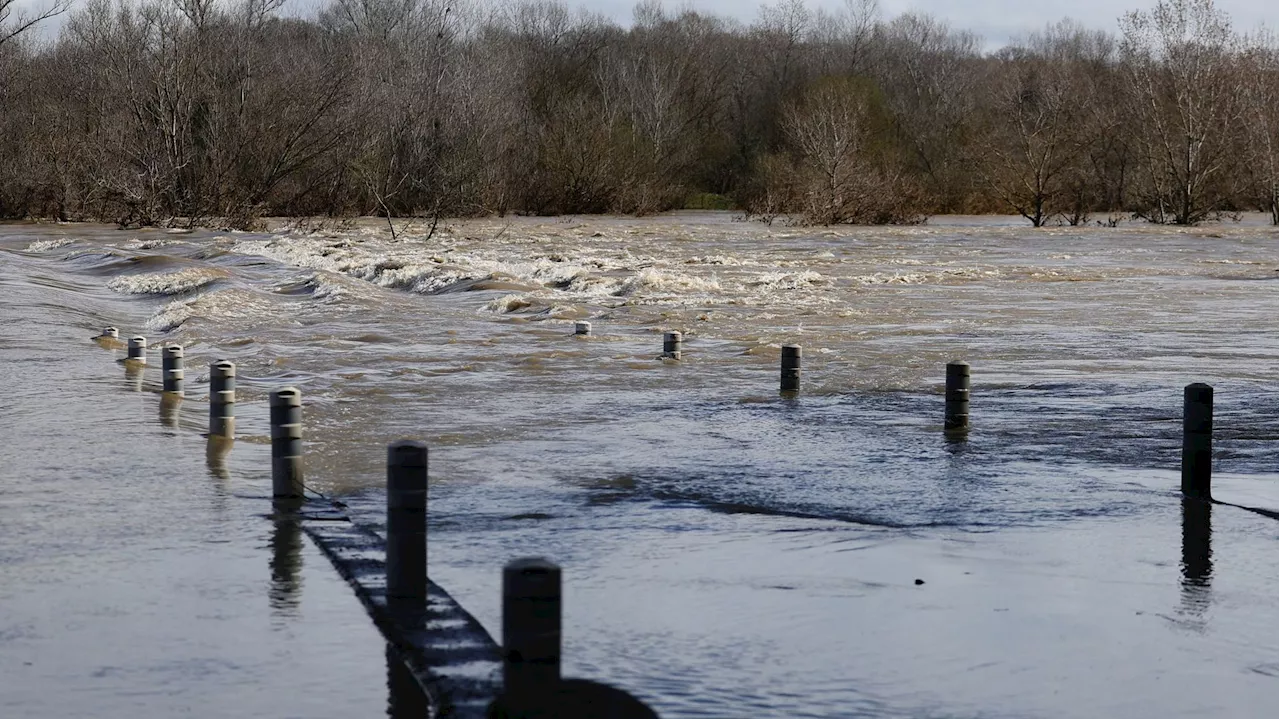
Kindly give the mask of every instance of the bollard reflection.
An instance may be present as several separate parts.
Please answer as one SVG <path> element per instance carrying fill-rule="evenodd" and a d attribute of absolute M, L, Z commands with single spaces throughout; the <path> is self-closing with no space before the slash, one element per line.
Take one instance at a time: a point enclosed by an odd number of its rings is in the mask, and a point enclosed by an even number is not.
<path fill-rule="evenodd" d="M 963 454 L 968 448 L 969 431 L 966 427 L 965 429 L 944 429 L 944 448 L 947 453 L 953 456 L 958 456 Z"/>
<path fill-rule="evenodd" d="M 1213 566 L 1211 540 L 1211 523 L 1212 503 L 1196 498 L 1183 498 L 1182 503 L 1182 543 L 1181 576 L 1182 611 L 1196 617 L 1203 616 L 1211 600 L 1211 583 Z"/>
<path fill-rule="evenodd" d="M 273 615 L 283 617 L 292 617 L 297 615 L 301 583 L 300 574 L 302 559 L 303 538 L 299 521 L 293 513 L 277 506 L 274 528 L 270 542 L 271 548 L 269 602 Z"/>
<path fill-rule="evenodd" d="M 163 392 L 161 396 L 159 407 L 160 422 L 162 426 L 176 429 L 178 425 L 179 409 L 184 397 L 179 394 L 171 392 Z"/>
<path fill-rule="evenodd" d="M 217 479 L 228 479 L 229 475 L 226 458 L 234 445 L 235 439 L 213 435 L 207 437 L 206 454 L 206 463 L 211 476 Z"/>
<path fill-rule="evenodd" d="M 124 363 L 126 387 L 132 392 L 142 392 L 142 383 L 145 365 L 132 360 L 126 360 Z"/>
<path fill-rule="evenodd" d="M 387 669 L 387 687 L 388 693 L 387 716 L 393 719 L 421 719 L 428 715 L 428 702 L 417 681 L 401 659 L 398 653 L 392 645 L 387 644 L 385 653 Z"/>

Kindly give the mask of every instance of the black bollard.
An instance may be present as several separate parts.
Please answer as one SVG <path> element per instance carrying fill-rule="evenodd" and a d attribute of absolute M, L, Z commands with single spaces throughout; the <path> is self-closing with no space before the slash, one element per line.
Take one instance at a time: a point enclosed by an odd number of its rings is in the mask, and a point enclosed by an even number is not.
<path fill-rule="evenodd" d="M 272 454 L 272 478 L 273 496 L 279 498 L 299 498 L 303 496 L 302 449 L 302 406 L 300 390 L 291 387 L 273 392 L 270 396 L 270 423 Z"/>
<path fill-rule="evenodd" d="M 1211 499 L 1211 485 L 1213 405 L 1213 387 L 1202 383 L 1193 383 L 1184 388 L 1184 415 L 1181 489 L 1185 496 Z"/>
<path fill-rule="evenodd" d="M 147 339 L 142 336 L 136 336 L 128 339 L 128 345 L 126 361 L 134 362 L 138 364 L 146 364 L 146 358 Z"/>
<path fill-rule="evenodd" d="M 669 331 L 664 333 L 663 350 L 662 357 L 677 360 L 681 360 L 682 338 L 682 333 L 678 331 Z"/>
<path fill-rule="evenodd" d="M 210 417 L 209 432 L 210 436 L 233 438 L 235 433 L 236 369 L 234 363 L 226 360 L 219 360 L 210 365 Z"/>
<path fill-rule="evenodd" d="M 791 344 L 781 346 L 780 383 L 780 392 L 784 394 L 797 394 L 800 389 L 801 365 L 802 350 L 800 345 Z"/>
<path fill-rule="evenodd" d="M 574 325 L 574 334 L 587 336 L 591 335 L 592 326 L 590 322 L 584 321 L 577 321 Z"/>
<path fill-rule="evenodd" d="M 503 569 L 503 615 L 504 695 L 512 707 L 537 704 L 540 696 L 554 689 L 560 678 L 561 623 L 561 571 L 559 566 L 543 558 L 522 558 L 508 563 Z"/>
<path fill-rule="evenodd" d="M 428 449 L 425 443 L 402 439 L 389 445 L 387 455 L 387 540 L 386 561 L 388 601 L 397 603 L 412 611 L 422 611 L 425 607 L 427 592 L 427 536 L 426 532 Z"/>
<path fill-rule="evenodd" d="M 953 361 L 946 365 L 946 384 L 944 429 L 948 431 L 963 431 L 969 428 L 970 366 L 967 362 Z"/>
<path fill-rule="evenodd" d="M 183 347 L 179 345 L 170 345 L 163 348 L 162 359 L 162 384 L 164 393 L 172 393 L 181 397 L 184 393 L 184 364 Z"/>

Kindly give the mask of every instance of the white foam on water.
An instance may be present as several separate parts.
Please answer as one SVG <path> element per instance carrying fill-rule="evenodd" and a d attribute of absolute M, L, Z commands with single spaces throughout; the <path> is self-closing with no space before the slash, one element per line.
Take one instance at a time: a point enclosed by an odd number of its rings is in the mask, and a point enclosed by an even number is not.
<path fill-rule="evenodd" d="M 109 289 L 124 294 L 174 295 L 192 291 L 229 276 L 225 271 L 211 268 L 191 267 L 172 272 L 128 275 L 119 276 L 106 283 Z"/>
<path fill-rule="evenodd" d="M 501 314 L 515 312 L 531 307 L 534 301 L 524 294 L 509 294 L 494 299 L 487 303 L 483 308 L 487 311 Z"/>
<path fill-rule="evenodd" d="M 719 292 L 722 288 L 714 275 L 709 278 L 651 268 L 645 268 L 626 280 L 611 294 L 624 297 L 652 293 L 704 293 Z"/>
<path fill-rule="evenodd" d="M 234 288 L 228 289 L 205 293 L 198 296 L 171 301 L 156 311 L 146 322 L 146 329 L 155 332 L 169 332 L 194 319 L 209 319 L 232 325 L 246 321 L 259 321 L 280 315 L 280 304 L 258 293 Z"/>
<path fill-rule="evenodd" d="M 74 244 L 75 240 L 68 238 L 59 238 L 57 239 L 39 240 L 29 243 L 25 249 L 28 252 L 45 252 Z"/>
<path fill-rule="evenodd" d="M 130 241 L 116 246 L 122 249 L 129 250 L 151 250 L 170 246 L 187 244 L 187 242 L 181 240 L 167 239 L 134 239 Z"/>
<path fill-rule="evenodd" d="M 811 270 L 806 270 L 799 272 L 777 272 L 763 273 L 748 284 L 753 287 L 766 290 L 792 290 L 806 288 L 821 284 L 825 284 L 828 280 L 820 274 Z"/>

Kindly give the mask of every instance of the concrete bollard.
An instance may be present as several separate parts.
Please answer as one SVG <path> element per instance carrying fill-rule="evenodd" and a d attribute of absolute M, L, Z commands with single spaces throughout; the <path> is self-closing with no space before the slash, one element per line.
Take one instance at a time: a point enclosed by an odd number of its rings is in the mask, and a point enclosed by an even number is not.
<path fill-rule="evenodd" d="M 273 498 L 301 498 L 304 493 L 302 483 L 302 404 L 300 391 L 292 386 L 271 393 L 269 400 L 271 442 L 272 452 L 272 476 Z"/>
<path fill-rule="evenodd" d="M 798 393 L 800 389 L 801 365 L 802 350 L 800 345 L 790 344 L 781 346 L 780 392 L 788 394 Z"/>
<path fill-rule="evenodd" d="M 112 326 L 104 328 L 98 338 L 103 338 L 118 339 L 119 335 L 118 328 Z"/>
<path fill-rule="evenodd" d="M 590 322 L 582 321 L 577 321 L 574 325 L 574 335 L 580 335 L 587 336 L 591 335 L 592 326 Z"/>
<path fill-rule="evenodd" d="M 663 348 L 663 352 L 662 357 L 677 360 L 681 360 L 682 340 L 682 333 L 678 331 L 669 331 L 664 333 Z"/>
<path fill-rule="evenodd" d="M 146 364 L 146 357 L 147 339 L 142 336 L 137 336 L 129 339 L 126 360 L 142 364 Z"/>
<path fill-rule="evenodd" d="M 969 402 L 971 381 L 970 376 L 970 366 L 967 362 L 953 361 L 946 365 L 946 380 L 944 429 L 948 431 L 962 431 L 969 429 Z"/>
<path fill-rule="evenodd" d="M 388 601 L 400 603 L 411 612 L 425 609 L 427 592 L 427 535 L 426 531 L 428 455 L 427 444 L 418 441 L 402 440 L 389 444 L 387 454 L 387 548 L 386 552 L 387 592 Z"/>
<path fill-rule="evenodd" d="M 1213 406 L 1213 387 L 1202 383 L 1194 383 L 1184 387 L 1184 411 L 1181 490 L 1185 496 L 1211 499 L 1211 486 Z"/>
<path fill-rule="evenodd" d="M 503 608 L 502 613 L 504 672 L 504 695 L 517 706 L 545 692 L 553 690 L 560 678 L 561 628 L 561 571 L 559 566 L 543 558 L 522 558 L 508 563 L 503 570 Z"/>
<path fill-rule="evenodd" d="M 234 363 L 226 360 L 220 360 L 210 364 L 210 419 L 209 432 L 210 436 L 233 438 L 235 434 L 236 371 Z"/>
<path fill-rule="evenodd" d="M 173 393 L 180 396 L 184 394 L 184 362 L 183 347 L 179 345 L 171 345 L 164 347 L 162 355 L 162 384 L 164 393 Z"/>

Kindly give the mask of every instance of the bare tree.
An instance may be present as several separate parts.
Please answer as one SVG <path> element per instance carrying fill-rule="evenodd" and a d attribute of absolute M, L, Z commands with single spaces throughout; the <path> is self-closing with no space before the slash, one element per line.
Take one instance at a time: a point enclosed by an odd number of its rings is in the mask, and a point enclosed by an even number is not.
<path fill-rule="evenodd" d="M 968 191 L 965 182 L 970 173 L 962 164 L 965 123 L 973 112 L 975 72 L 978 56 L 978 38 L 971 33 L 954 31 L 945 23 L 925 15 L 907 13 L 879 28 L 880 58 L 877 75 L 893 112 L 895 125 L 900 140 L 909 151 L 916 171 L 927 180 L 931 193 L 936 199 L 935 211 L 953 211 L 959 207 Z"/>
<path fill-rule="evenodd" d="M 796 152 L 797 171 L 794 179 L 805 221 L 814 224 L 910 222 L 918 218 L 910 210 L 900 184 L 892 173 L 887 173 L 870 149 L 877 122 L 869 88 L 849 78 L 827 78 L 814 85 L 799 102 L 786 109 L 783 124 Z"/>
<path fill-rule="evenodd" d="M 1011 46 L 998 54 L 988 76 L 981 82 L 989 120 L 974 145 L 976 170 L 997 196 L 1038 228 L 1055 216 L 1062 213 L 1072 224 L 1079 224 L 1084 213 L 1080 196 L 1091 137 L 1086 111 L 1090 84 L 1082 70 L 1093 35 L 1079 25 L 1065 21 L 1049 26 L 1043 34 L 1033 34 L 1024 44 Z"/>
<path fill-rule="evenodd" d="M 1091 212 L 1134 213 L 1159 221 L 1187 223 L 1255 207 L 1276 215 L 1276 50 L 1274 37 L 1239 38 L 1210 0 L 1163 0 L 1154 10 L 1127 15 L 1120 53 L 1112 35 L 1061 23 L 997 53 L 982 53 L 978 37 L 916 12 L 882 20 L 877 0 L 849 0 L 832 12 L 805 0 L 770 0 L 752 24 L 641 0 L 629 28 L 556 0 L 330 0 L 311 17 L 281 16 L 281 0 L 82 0 L 52 42 L 32 42 L 34 24 L 66 9 L 70 0 L 0 0 L 0 216 L 111 220 L 124 224 L 211 224 L 250 228 L 262 214 L 380 215 L 399 236 L 404 218 L 501 213 L 655 212 L 685 206 L 740 208 L 810 222 L 904 222 L 925 212 L 1018 210 L 1033 222 L 1084 222 Z"/>
<path fill-rule="evenodd" d="M 1139 215 L 1156 222 L 1189 225 L 1213 217 L 1226 207 L 1227 179 L 1235 158 L 1230 153 L 1230 129 L 1239 122 L 1239 94 L 1231 79 L 1231 63 L 1240 46 L 1227 17 L 1211 0 L 1161 0 L 1150 12 L 1132 11 L 1122 18 L 1123 41 L 1121 46 L 1129 83 L 1130 110 L 1136 130 L 1136 144 L 1144 166 L 1144 202 L 1136 210 Z"/>
<path fill-rule="evenodd" d="M 0 47 L 4 46 L 7 42 L 13 40 L 42 22 L 66 12 L 72 7 L 74 0 L 50 0 L 32 9 L 19 11 L 16 6 L 19 0 L 0 0 Z"/>
<path fill-rule="evenodd" d="M 1246 50 L 1240 55 L 1235 82 L 1241 90 L 1241 111 L 1237 147 L 1240 172 L 1234 173 L 1238 183 L 1237 195 L 1246 206 L 1269 213 L 1272 225 L 1280 224 L 1280 164 L 1280 148 L 1277 143 L 1280 136 L 1277 89 L 1280 82 L 1276 37 L 1274 32 L 1264 31 L 1249 39 Z"/>

